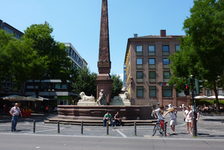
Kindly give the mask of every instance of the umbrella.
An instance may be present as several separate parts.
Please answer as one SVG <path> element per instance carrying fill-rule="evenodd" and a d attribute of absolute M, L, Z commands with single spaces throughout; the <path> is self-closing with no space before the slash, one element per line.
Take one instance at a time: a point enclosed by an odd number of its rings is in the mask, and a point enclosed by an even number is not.
<path fill-rule="evenodd" d="M 42 97 L 37 97 L 39 98 L 33 97 L 29 97 L 31 96 L 25 97 L 27 96 L 13 95 L 8 95 L 10 96 L 6 96 L 2 98 L 3 100 L 14 101 L 42 101 L 45 99 Z"/>
<path fill-rule="evenodd" d="M 208 99 L 208 96 L 202 95 L 204 96 L 196 96 L 193 98 L 198 99 Z"/>
<path fill-rule="evenodd" d="M 220 99 L 224 100 L 224 96 L 220 95 L 218 95 L 218 99 Z M 213 96 L 209 96 L 208 99 L 215 99 L 217 97 Z"/>

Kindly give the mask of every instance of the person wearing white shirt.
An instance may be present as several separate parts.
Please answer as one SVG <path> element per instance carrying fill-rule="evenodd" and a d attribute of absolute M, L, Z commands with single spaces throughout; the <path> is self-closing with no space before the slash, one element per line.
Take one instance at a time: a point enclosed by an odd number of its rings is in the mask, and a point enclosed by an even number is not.
<path fill-rule="evenodd" d="M 12 118 L 11 123 L 12 121 L 11 126 L 11 132 L 12 132 L 16 131 L 16 127 L 18 120 L 19 116 L 22 116 L 19 106 L 19 104 L 17 103 L 15 103 L 14 107 L 11 108 L 9 112 L 11 114 Z"/>
<path fill-rule="evenodd" d="M 168 111 L 164 114 L 164 118 L 168 113 L 170 117 L 170 126 L 173 133 L 174 134 L 176 134 L 175 129 L 175 127 L 177 123 L 177 110 L 170 104 L 171 105 L 167 105 L 170 107 L 166 110 Z"/>
<path fill-rule="evenodd" d="M 193 134 L 192 133 L 192 124 L 193 116 L 193 112 L 190 106 L 189 105 L 185 111 L 184 109 L 185 123 L 186 121 L 187 133 Z"/>

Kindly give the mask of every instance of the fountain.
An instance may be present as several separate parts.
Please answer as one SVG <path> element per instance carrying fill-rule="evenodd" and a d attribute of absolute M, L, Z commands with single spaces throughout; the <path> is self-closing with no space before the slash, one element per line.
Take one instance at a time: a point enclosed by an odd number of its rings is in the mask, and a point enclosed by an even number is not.
<path fill-rule="evenodd" d="M 112 84 L 112 80 L 110 76 L 111 63 L 110 59 L 109 38 L 108 15 L 108 7 L 107 0 L 102 0 L 101 22 L 100 33 L 99 55 L 98 68 L 99 73 L 97 77 L 97 100 L 92 96 L 88 96 L 83 92 L 80 93 L 80 99 L 77 105 L 58 105 L 58 117 L 60 118 L 79 119 L 83 120 L 88 119 L 102 119 L 106 111 L 109 111 L 112 115 L 119 111 L 123 119 L 131 120 L 142 119 L 142 120 L 149 119 L 151 112 L 152 108 L 149 106 L 142 106 L 132 105 L 128 97 L 128 92 L 123 91 L 123 93 L 118 95 L 111 99 Z"/>

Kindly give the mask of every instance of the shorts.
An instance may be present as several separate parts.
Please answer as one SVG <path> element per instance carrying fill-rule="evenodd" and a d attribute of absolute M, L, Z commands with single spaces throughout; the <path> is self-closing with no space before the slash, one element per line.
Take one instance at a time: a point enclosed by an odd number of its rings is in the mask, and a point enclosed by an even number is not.
<path fill-rule="evenodd" d="M 186 117 L 185 122 L 192 122 L 192 119 L 187 118 Z"/>
<path fill-rule="evenodd" d="M 178 124 L 176 122 L 176 120 L 170 120 L 170 126 Z"/>

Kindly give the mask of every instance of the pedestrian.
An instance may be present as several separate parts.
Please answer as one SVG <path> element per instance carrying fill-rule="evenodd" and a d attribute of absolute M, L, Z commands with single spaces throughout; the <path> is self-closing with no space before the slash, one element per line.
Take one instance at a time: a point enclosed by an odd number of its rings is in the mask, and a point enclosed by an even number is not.
<path fill-rule="evenodd" d="M 11 132 L 17 131 L 16 130 L 16 126 L 18 121 L 19 116 L 23 117 L 22 116 L 22 114 L 20 110 L 19 105 L 18 103 L 15 103 L 14 107 L 11 108 L 9 112 L 10 113 L 12 117 L 11 124 Z"/>
<path fill-rule="evenodd" d="M 184 112 L 184 115 L 186 124 L 187 132 L 188 134 L 192 134 L 192 124 L 193 116 L 193 112 L 191 108 L 191 106 L 188 106 Z"/>
<path fill-rule="evenodd" d="M 119 113 L 120 112 L 116 112 L 115 116 L 114 114 L 114 119 L 113 126 L 118 126 L 122 125 L 122 121 L 120 116 Z"/>
<path fill-rule="evenodd" d="M 103 126 L 106 127 L 107 122 L 110 126 L 112 122 L 112 115 L 107 111 L 103 118 Z"/>
<path fill-rule="evenodd" d="M 168 113 L 170 117 L 170 126 L 173 133 L 174 134 L 176 134 L 175 127 L 177 123 L 177 111 L 171 104 L 167 106 L 169 106 L 169 108 L 168 108 L 166 113 L 164 113 L 164 118 Z"/>

